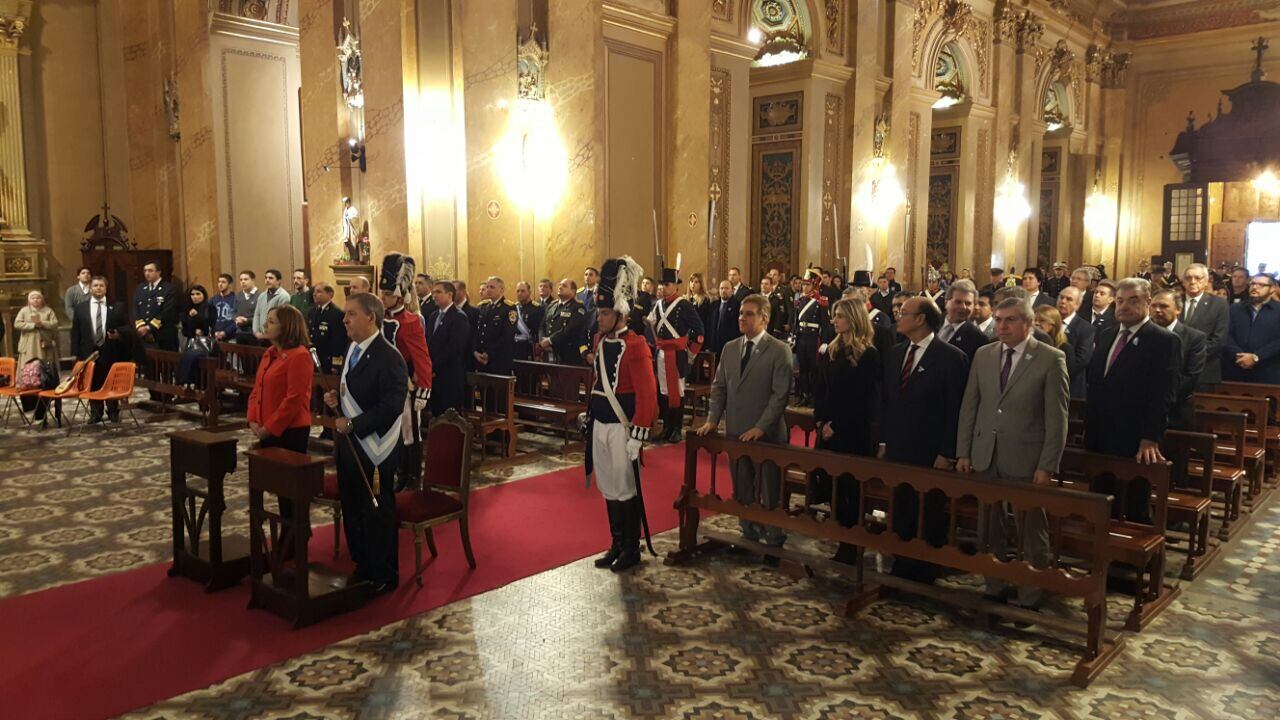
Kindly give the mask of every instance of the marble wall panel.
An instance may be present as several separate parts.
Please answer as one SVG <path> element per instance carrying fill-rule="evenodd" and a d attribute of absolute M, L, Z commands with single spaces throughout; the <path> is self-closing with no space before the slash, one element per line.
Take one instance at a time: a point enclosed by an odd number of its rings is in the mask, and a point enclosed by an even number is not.
<path fill-rule="evenodd" d="M 335 50 L 338 30 L 341 26 L 341 11 L 334 8 L 334 0 L 299 0 L 299 45 L 301 76 L 302 163 L 303 185 L 307 208 L 306 217 L 313 280 L 334 281 L 330 267 L 341 254 L 342 197 L 350 193 L 352 172 L 347 149 L 339 128 L 340 95 L 336 70 Z"/>
<path fill-rule="evenodd" d="M 367 169 L 362 178 L 357 178 L 355 197 L 363 216 L 369 223 L 373 261 L 376 265 L 382 256 L 391 251 L 409 252 L 404 113 L 404 95 L 406 83 L 403 34 L 405 30 L 405 18 L 401 0 L 362 0 L 359 7 L 360 21 L 359 28 L 362 41 L 362 75 L 364 82 Z M 416 78 L 412 78 L 411 85 L 416 85 Z"/>

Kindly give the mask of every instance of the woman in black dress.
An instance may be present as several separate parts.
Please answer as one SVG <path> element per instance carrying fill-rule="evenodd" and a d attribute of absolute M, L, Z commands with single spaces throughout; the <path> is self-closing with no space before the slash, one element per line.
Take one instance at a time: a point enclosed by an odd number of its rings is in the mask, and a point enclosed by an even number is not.
<path fill-rule="evenodd" d="M 180 322 L 184 344 L 178 370 L 178 385 L 189 388 L 194 388 L 201 384 L 198 362 L 200 358 L 208 356 L 213 351 L 212 328 L 216 320 L 216 314 L 209 302 L 207 291 L 202 285 L 194 284 L 189 291 L 190 303 Z"/>
<path fill-rule="evenodd" d="M 878 383 L 881 376 L 881 359 L 874 343 L 874 331 L 864 304 L 853 298 L 845 298 L 835 303 L 831 315 L 835 337 L 819 357 L 818 380 L 814 416 L 818 431 L 818 447 L 828 451 L 872 457 L 876 454 L 872 427 L 876 410 Z M 837 521 L 846 528 L 855 524 L 858 501 L 858 484 L 846 476 L 837 480 L 837 505 L 833 508 Z M 835 560 L 850 563 L 854 558 L 852 546 L 841 544 Z"/>

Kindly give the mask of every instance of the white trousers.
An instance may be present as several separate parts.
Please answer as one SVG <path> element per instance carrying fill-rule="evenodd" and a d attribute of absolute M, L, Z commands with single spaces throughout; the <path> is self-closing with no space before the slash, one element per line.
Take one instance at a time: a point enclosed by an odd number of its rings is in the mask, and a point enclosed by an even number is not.
<path fill-rule="evenodd" d="M 633 465 L 627 454 L 627 446 L 628 436 L 622 423 L 607 423 L 593 422 L 592 431 L 592 453 L 593 467 L 597 485 L 607 501 L 624 501 L 636 496 L 636 487 Z"/>
<path fill-rule="evenodd" d="M 656 359 L 656 365 L 659 393 L 664 399 L 660 404 L 660 408 L 666 408 L 665 399 L 668 393 L 668 386 L 665 363 L 665 350 L 658 349 Z M 682 375 L 678 380 L 678 397 L 683 398 L 685 391 L 685 381 Z"/>

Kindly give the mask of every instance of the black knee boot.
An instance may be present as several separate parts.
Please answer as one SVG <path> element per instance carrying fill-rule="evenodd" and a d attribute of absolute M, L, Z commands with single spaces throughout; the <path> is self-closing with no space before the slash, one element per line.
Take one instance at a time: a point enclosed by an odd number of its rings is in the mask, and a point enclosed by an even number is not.
<path fill-rule="evenodd" d="M 623 527 L 622 550 L 611 566 L 611 570 L 615 572 L 621 572 L 629 569 L 639 564 L 641 560 L 640 545 L 641 523 L 641 515 L 643 511 L 639 497 L 634 497 L 621 503 L 623 510 L 622 516 L 624 521 Z"/>
<path fill-rule="evenodd" d="M 681 407 L 667 409 L 663 418 L 664 426 L 664 440 L 670 442 L 679 442 L 682 438 L 683 408 Z"/>
<path fill-rule="evenodd" d="M 422 462 L 422 442 L 418 442 L 411 445 L 406 445 L 402 448 L 401 463 L 397 471 L 397 479 L 395 491 L 399 492 L 409 489 L 420 490 Z"/>
<path fill-rule="evenodd" d="M 595 560 L 594 565 L 598 568 L 609 568 L 622 552 L 624 538 L 625 516 L 624 503 L 619 501 L 612 501 L 606 500 L 606 508 L 608 516 L 611 536 L 612 540 L 610 548 L 605 554 Z"/>

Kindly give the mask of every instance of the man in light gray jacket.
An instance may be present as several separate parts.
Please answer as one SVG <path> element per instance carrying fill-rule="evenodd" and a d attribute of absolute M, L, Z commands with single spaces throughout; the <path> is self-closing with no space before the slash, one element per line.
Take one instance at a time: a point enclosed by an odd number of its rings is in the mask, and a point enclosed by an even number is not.
<path fill-rule="evenodd" d="M 252 326 L 254 336 L 261 342 L 266 343 L 265 328 L 266 319 L 270 310 L 276 307 L 290 304 L 290 294 L 281 287 L 282 274 L 279 270 L 269 269 L 264 274 L 266 288 L 258 296 L 255 307 Z"/>
<path fill-rule="evenodd" d="M 765 295 L 751 294 L 742 299 L 738 315 L 739 329 L 743 335 L 726 344 L 720 355 L 718 368 L 712 385 L 708 420 L 696 431 L 702 436 L 716 429 L 723 417 L 727 436 L 746 442 L 759 441 L 786 445 L 789 438 L 784 416 L 789 396 L 792 372 L 792 353 L 788 345 L 767 333 L 770 304 Z M 750 459 L 741 456 L 730 463 L 735 499 L 739 503 L 773 509 L 779 505 L 781 485 L 780 469 L 774 464 L 764 464 L 757 468 Z M 740 524 L 743 538 L 781 548 L 787 537 L 780 528 L 742 520 Z M 766 564 L 776 564 L 776 559 L 766 557 Z"/>
<path fill-rule="evenodd" d="M 1029 304 L 1017 298 L 1008 298 L 998 305 L 995 314 L 998 342 L 981 347 L 974 357 L 961 407 L 957 436 L 957 471 L 978 473 L 981 479 L 1051 485 L 1066 443 L 1069 397 L 1069 380 L 1064 353 L 1030 336 L 1034 317 Z M 984 524 L 993 554 L 1003 555 L 1008 551 L 1010 530 L 1021 536 L 1025 556 L 1034 567 L 1047 567 L 1051 555 L 1046 517 L 1043 508 L 1012 508 L 1004 503 L 991 507 Z M 1021 586 L 1018 590 L 1018 604 L 1033 609 L 1040 601 L 1041 590 Z M 987 595 L 1000 596 L 1006 587 L 1000 581 L 988 580 Z M 1017 528 L 1020 512 L 1025 510 L 1022 528 Z"/>

